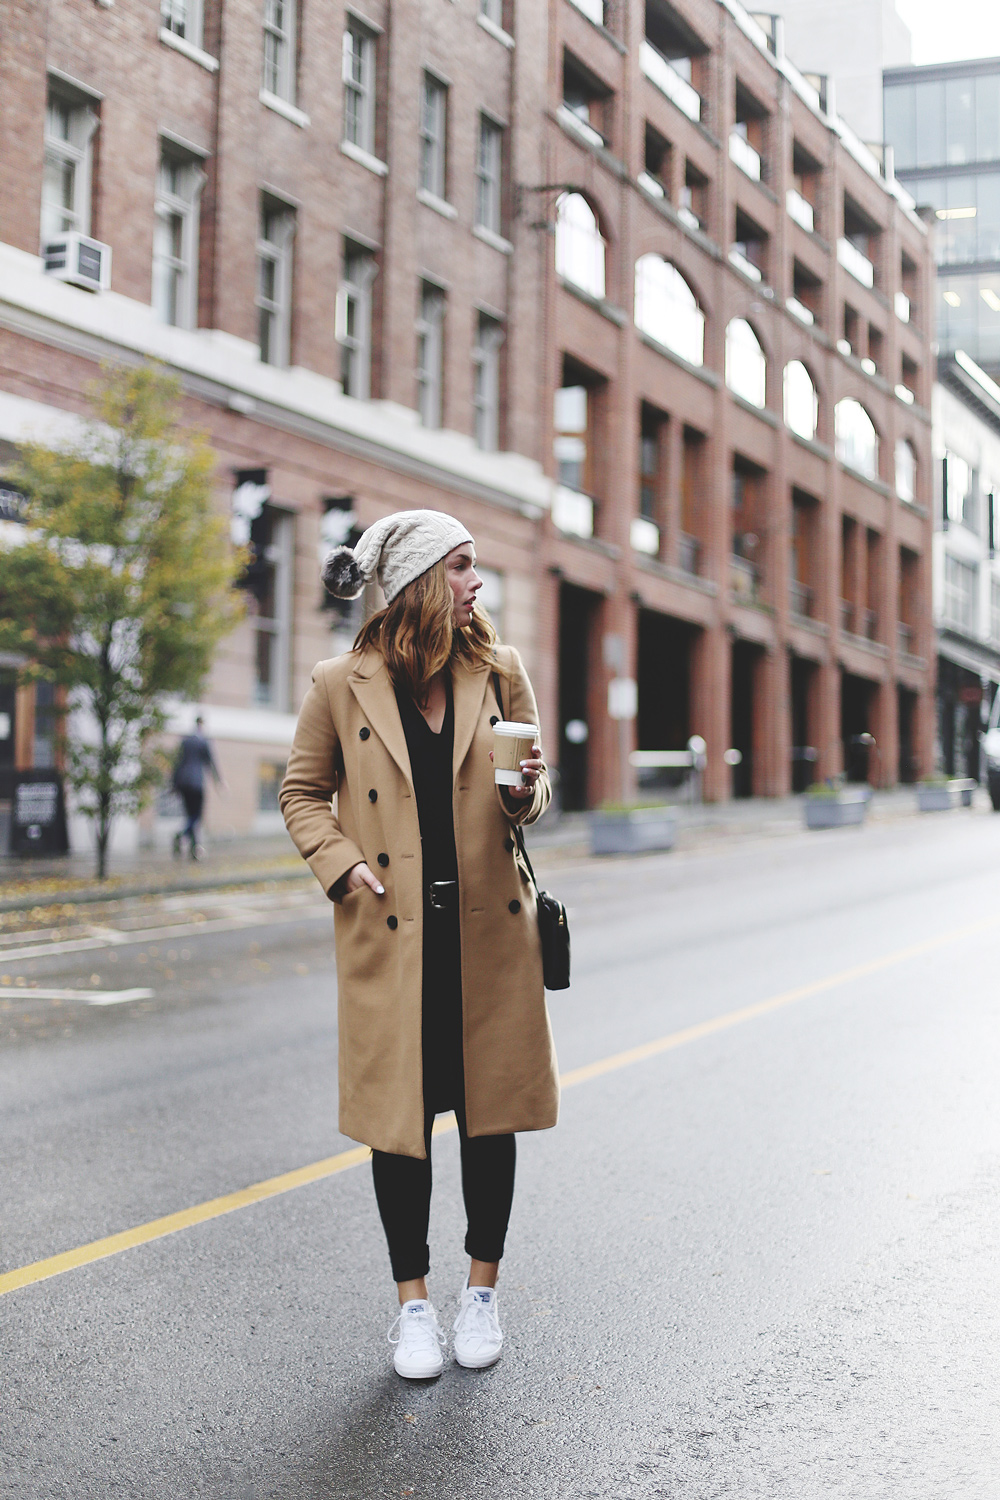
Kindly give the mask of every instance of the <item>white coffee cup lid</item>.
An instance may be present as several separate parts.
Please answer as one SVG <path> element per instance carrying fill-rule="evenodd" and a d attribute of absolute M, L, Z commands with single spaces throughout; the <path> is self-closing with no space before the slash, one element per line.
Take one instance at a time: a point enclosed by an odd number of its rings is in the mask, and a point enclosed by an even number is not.
<path fill-rule="evenodd" d="M 509 721 L 497 721 L 493 726 L 494 732 L 502 735 L 521 737 L 536 736 L 538 732 L 537 726 L 533 724 L 528 724 Z"/>

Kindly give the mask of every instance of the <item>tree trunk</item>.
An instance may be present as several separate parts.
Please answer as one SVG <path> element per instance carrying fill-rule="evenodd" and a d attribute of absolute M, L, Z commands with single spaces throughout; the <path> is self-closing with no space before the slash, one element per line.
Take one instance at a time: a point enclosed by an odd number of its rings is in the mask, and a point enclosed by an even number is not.
<path fill-rule="evenodd" d="M 102 881 L 106 878 L 107 850 L 110 828 L 110 821 L 102 801 L 97 823 L 97 880 Z"/>

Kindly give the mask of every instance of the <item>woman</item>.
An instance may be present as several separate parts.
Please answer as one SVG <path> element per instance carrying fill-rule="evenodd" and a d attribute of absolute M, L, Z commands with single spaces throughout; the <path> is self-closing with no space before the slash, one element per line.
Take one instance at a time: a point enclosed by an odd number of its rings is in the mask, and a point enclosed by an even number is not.
<path fill-rule="evenodd" d="M 388 605 L 363 625 L 351 653 L 318 665 L 300 714 L 280 799 L 292 838 L 334 903 L 339 1009 L 340 1129 L 372 1147 L 374 1185 L 399 1297 L 394 1369 L 409 1379 L 441 1374 L 443 1337 L 427 1292 L 431 1130 L 436 1113 L 455 1109 L 459 1130 L 470 1265 L 454 1327 L 454 1357 L 468 1368 L 485 1368 L 502 1354 L 496 1285 L 513 1192 L 516 1132 L 555 1125 L 559 1091 L 544 997 L 534 892 L 512 836 L 512 825 L 533 822 L 549 804 L 550 786 L 538 744 L 522 766 L 524 786 L 502 790 L 493 783 L 492 724 L 499 718 L 538 724 L 534 694 L 515 650 L 497 645 L 494 630 L 475 602 L 480 585 L 472 537 L 458 521 L 438 511 L 416 510 L 390 515 L 366 530 L 354 550 L 339 547 L 325 560 L 324 583 L 337 597 L 352 598 L 377 577 Z"/>

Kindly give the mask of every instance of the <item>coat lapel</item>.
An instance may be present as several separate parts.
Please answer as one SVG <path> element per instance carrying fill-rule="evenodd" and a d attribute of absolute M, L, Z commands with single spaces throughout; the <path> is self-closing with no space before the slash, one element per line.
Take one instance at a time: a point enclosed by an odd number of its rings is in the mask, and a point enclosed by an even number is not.
<path fill-rule="evenodd" d="M 458 773 L 471 744 L 481 711 L 486 687 L 490 679 L 490 673 L 486 667 L 471 668 L 459 658 L 455 663 L 453 672 L 454 740 L 453 776 L 457 779 Z"/>
<path fill-rule="evenodd" d="M 412 789 L 412 775 L 405 737 L 393 688 L 383 661 L 375 654 L 367 653 L 349 679 L 351 689 L 374 730 L 390 753 Z"/>

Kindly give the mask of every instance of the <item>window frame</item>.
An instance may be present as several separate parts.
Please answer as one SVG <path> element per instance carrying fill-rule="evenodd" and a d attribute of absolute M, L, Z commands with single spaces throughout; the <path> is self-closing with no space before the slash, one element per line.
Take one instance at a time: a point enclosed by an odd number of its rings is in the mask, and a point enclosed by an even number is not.
<path fill-rule="evenodd" d="M 725 382 L 727 389 L 756 410 L 766 410 L 768 381 L 766 350 L 749 320 L 738 316 L 731 319 L 727 325 L 725 335 Z M 755 364 L 753 386 L 751 391 L 751 381 L 743 378 L 744 372 L 736 368 L 737 356 L 748 357 L 759 355 L 759 364 Z M 753 348 L 745 336 L 742 329 L 748 330 L 753 339 Z"/>
<path fill-rule="evenodd" d="M 447 201 L 447 155 L 449 86 L 429 70 L 424 68 L 421 85 L 419 129 L 420 151 L 419 183 L 421 190 L 442 201 Z"/>
<path fill-rule="evenodd" d="M 503 234 L 503 181 L 504 127 L 485 112 L 480 110 L 476 160 L 475 225 L 498 236 Z M 494 160 L 485 161 L 487 141 Z"/>
<path fill-rule="evenodd" d="M 442 288 L 427 280 L 421 280 L 419 306 L 416 324 L 416 356 L 415 367 L 417 391 L 417 409 L 422 426 L 437 431 L 443 426 L 444 400 L 444 325 L 446 305 L 446 294 Z"/>
<path fill-rule="evenodd" d="M 287 368 L 290 360 L 292 285 L 292 252 L 296 227 L 296 213 L 291 206 L 262 194 L 260 204 L 258 234 L 256 245 L 257 269 L 257 288 L 255 302 L 258 312 L 258 346 L 261 362 L 279 368 Z M 261 271 L 264 261 L 275 266 L 275 297 L 266 299 L 261 289 Z M 272 334 L 268 341 L 268 357 L 264 355 L 263 320 L 265 316 L 273 319 Z M 269 239 L 265 233 L 269 218 L 274 218 L 278 227 L 278 239 Z M 273 343 L 277 357 L 269 357 Z"/>
<path fill-rule="evenodd" d="M 160 20 L 160 29 L 173 35 L 195 47 L 201 48 L 203 43 L 204 17 L 203 0 L 160 0 L 159 10 Z"/>
<path fill-rule="evenodd" d="M 262 91 L 291 105 L 296 105 L 296 90 L 297 0 L 263 0 L 262 17 Z M 269 38 L 275 49 L 274 59 L 269 58 Z M 273 74 L 273 87 L 269 77 L 269 69 Z M 281 23 L 275 18 L 280 13 L 282 17 Z"/>
<path fill-rule="evenodd" d="M 356 17 L 348 12 L 344 31 L 342 69 L 343 95 L 343 119 L 342 140 L 374 157 L 376 146 L 377 34 Z M 358 136 L 350 134 L 349 122 L 352 118 L 358 122 Z M 354 60 L 358 60 L 360 76 L 355 77 Z M 352 111 L 350 104 L 352 97 L 358 102 Z"/>
<path fill-rule="evenodd" d="M 151 303 L 165 324 L 191 330 L 197 326 L 200 196 L 207 178 L 199 159 L 172 149 L 162 140 L 156 183 Z M 165 316 L 163 308 L 157 305 L 157 261 L 169 264 L 180 277 L 180 290 L 175 296 L 177 316 L 173 319 Z M 157 249 L 157 233 L 160 223 L 169 215 L 180 217 L 182 224 L 182 249 L 179 256 L 161 255 Z M 187 189 L 182 195 L 165 186 L 165 167 L 170 161 L 185 174 Z"/>
<path fill-rule="evenodd" d="M 341 383 L 344 393 L 353 399 L 370 400 L 373 338 L 373 286 L 378 273 L 378 261 L 373 251 L 346 238 L 343 246 L 342 275 L 337 297 L 335 337 L 341 348 Z M 354 379 L 348 378 L 348 365 L 354 362 Z M 358 332 L 351 332 L 353 307 L 354 313 L 353 323 Z M 351 267 L 360 268 L 360 274 L 355 274 Z"/>
<path fill-rule="evenodd" d="M 656 252 L 648 252 L 638 258 L 635 264 L 633 320 L 640 332 L 687 363 L 697 368 L 704 366 L 704 350 L 706 317 L 693 288 L 676 265 Z"/>
<path fill-rule="evenodd" d="M 93 137 L 99 125 L 99 117 L 92 103 L 58 87 L 50 77 L 48 85 L 44 125 L 43 166 L 39 232 L 41 247 L 64 234 L 74 232 L 89 235 L 91 230 L 92 200 Z M 53 165 L 72 170 L 72 207 L 55 206 L 47 201 L 45 187 L 48 168 Z M 56 105 L 67 112 L 67 133 L 65 138 L 50 131 L 51 115 Z M 45 233 L 46 213 L 50 208 L 71 222 L 51 233 Z"/>
<path fill-rule="evenodd" d="M 585 196 L 578 192 L 561 193 L 556 204 L 555 252 L 556 274 L 562 281 L 599 301 L 606 300 L 607 270 L 607 244 L 601 232 L 598 216 Z M 587 255 L 592 256 L 592 264 L 588 272 L 589 283 L 572 274 L 572 267 L 579 264 L 586 240 Z M 569 205 L 578 201 L 585 205 L 590 220 L 587 224 L 578 216 L 575 222 L 569 211 Z"/>
<path fill-rule="evenodd" d="M 481 310 L 477 318 L 476 335 L 472 350 L 473 373 L 473 386 L 474 438 L 481 451 L 493 452 L 498 450 L 500 441 L 501 350 L 505 339 L 505 332 L 502 322 Z"/>

